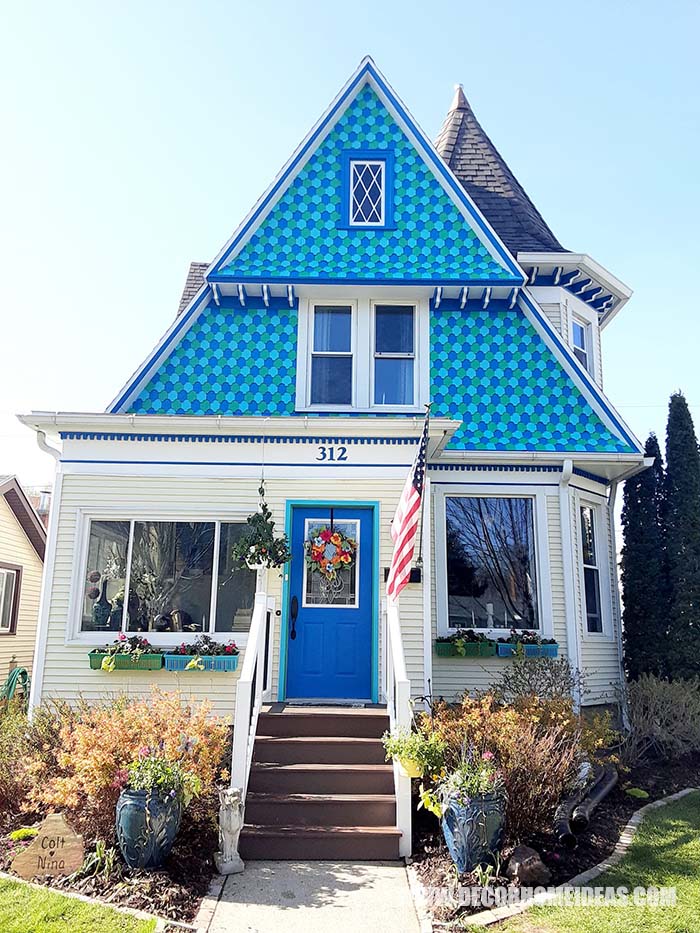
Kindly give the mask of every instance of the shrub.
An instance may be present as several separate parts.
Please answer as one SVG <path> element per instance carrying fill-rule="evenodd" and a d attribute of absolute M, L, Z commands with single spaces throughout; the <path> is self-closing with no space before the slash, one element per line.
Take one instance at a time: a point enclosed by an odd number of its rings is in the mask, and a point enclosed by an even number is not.
<path fill-rule="evenodd" d="M 435 733 L 445 744 L 445 766 L 447 770 L 459 768 L 464 747 L 471 747 L 476 754 L 493 753 L 501 769 L 507 798 L 506 809 L 506 833 L 511 842 L 520 841 L 549 827 L 555 809 L 562 795 L 573 783 L 584 754 L 581 731 L 577 717 L 569 718 L 570 703 L 561 709 L 562 721 L 558 721 L 554 707 L 542 703 L 534 709 L 523 702 L 520 707 L 505 705 L 492 691 L 475 699 L 466 696 L 457 704 L 437 703 L 431 716 L 425 713 L 419 720 L 420 728 L 427 733 Z"/>
<path fill-rule="evenodd" d="M 197 706 L 188 705 L 177 693 L 165 693 L 154 688 L 149 699 L 118 697 L 103 705 L 84 708 L 79 717 L 64 723 L 60 730 L 61 747 L 53 770 L 40 761 L 35 762 L 30 799 L 37 808 L 63 809 L 71 822 L 90 839 L 101 838 L 110 841 L 113 835 L 115 806 L 120 792 L 127 780 L 129 766 L 138 758 L 139 750 L 146 746 L 155 749 L 199 780 L 203 790 L 212 789 L 217 779 L 228 737 L 228 728 L 222 720 L 209 717 L 210 704 L 204 702 Z"/>
<path fill-rule="evenodd" d="M 630 729 L 623 751 L 625 764 L 632 765 L 643 759 L 674 757 L 700 751 L 700 678 L 671 681 L 644 673 L 638 680 L 629 682 L 626 686 L 627 709 Z"/>
<path fill-rule="evenodd" d="M 573 669 L 566 658 L 528 657 L 516 655 L 510 665 L 503 671 L 493 687 L 494 693 L 506 702 L 512 702 L 524 697 L 537 697 L 544 700 L 565 700 L 570 702 L 575 693 L 583 694 L 585 690 L 585 683 L 582 675 Z"/>
<path fill-rule="evenodd" d="M 17 703 L 9 704 L 0 717 L 0 813 L 34 812 L 28 800 L 37 772 L 50 773 L 58 768 L 57 759 L 60 748 L 60 735 L 62 727 L 73 720 L 78 713 L 63 701 L 49 701 L 36 710 L 30 723 L 23 705 Z"/>

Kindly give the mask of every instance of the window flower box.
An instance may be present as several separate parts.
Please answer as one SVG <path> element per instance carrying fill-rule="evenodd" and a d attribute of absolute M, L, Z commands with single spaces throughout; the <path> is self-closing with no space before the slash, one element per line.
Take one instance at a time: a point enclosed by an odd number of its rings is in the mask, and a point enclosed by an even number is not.
<path fill-rule="evenodd" d="M 457 655 L 456 647 L 453 641 L 436 641 L 434 644 L 435 654 L 440 657 L 453 657 Z"/>
<path fill-rule="evenodd" d="M 456 653 L 458 657 L 492 657 L 496 655 L 496 644 L 486 641 L 484 642 L 468 642 L 462 643 L 462 646 L 457 646 Z"/>
<path fill-rule="evenodd" d="M 554 658 L 558 657 L 558 644 L 540 644 L 506 643 L 499 643 L 497 646 L 499 657 L 511 657 L 518 653 L 518 646 L 522 646 L 524 657 L 550 657 Z"/>
<path fill-rule="evenodd" d="M 236 670 L 238 665 L 238 655 L 229 655 L 207 656 L 165 654 L 165 670 L 173 672 L 199 672 L 203 671 L 216 672 L 231 672 Z M 187 666 L 193 662 L 198 662 L 191 667 Z"/>
<path fill-rule="evenodd" d="M 109 654 L 101 649 L 96 649 L 88 653 L 90 669 L 97 670 L 102 670 L 102 664 L 105 658 L 109 657 L 113 660 L 114 664 L 113 670 L 158 670 L 162 668 L 163 664 L 163 656 L 161 653 L 143 654 L 137 659 L 128 654 Z"/>

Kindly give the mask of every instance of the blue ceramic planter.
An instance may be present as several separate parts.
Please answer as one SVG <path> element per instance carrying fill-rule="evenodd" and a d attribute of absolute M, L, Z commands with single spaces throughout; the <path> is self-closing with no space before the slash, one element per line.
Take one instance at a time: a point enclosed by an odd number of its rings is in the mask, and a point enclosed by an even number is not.
<path fill-rule="evenodd" d="M 493 854 L 499 850 L 503 833 L 505 802 L 503 796 L 496 794 L 486 794 L 473 798 L 467 806 L 451 800 L 447 805 L 442 820 L 442 830 L 450 854 L 460 874 L 467 871 L 471 871 L 480 864 L 491 860 Z"/>
<path fill-rule="evenodd" d="M 150 869 L 160 867 L 171 851 L 180 825 L 182 810 L 181 801 L 177 798 L 162 798 L 152 792 L 127 790 L 121 792 L 116 809 L 116 828 L 119 847 L 129 868 Z"/>

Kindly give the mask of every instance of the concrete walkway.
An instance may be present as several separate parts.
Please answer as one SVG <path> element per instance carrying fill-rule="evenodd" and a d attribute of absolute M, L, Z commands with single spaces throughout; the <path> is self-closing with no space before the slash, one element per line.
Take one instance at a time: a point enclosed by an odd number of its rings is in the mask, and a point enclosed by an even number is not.
<path fill-rule="evenodd" d="M 373 863 L 256 861 L 247 863 L 245 873 L 228 876 L 208 933 L 322 933 L 343 933 L 356 930 L 368 933 L 419 933 L 419 925 L 408 883 L 405 866 L 400 862 L 377 862 Z"/>

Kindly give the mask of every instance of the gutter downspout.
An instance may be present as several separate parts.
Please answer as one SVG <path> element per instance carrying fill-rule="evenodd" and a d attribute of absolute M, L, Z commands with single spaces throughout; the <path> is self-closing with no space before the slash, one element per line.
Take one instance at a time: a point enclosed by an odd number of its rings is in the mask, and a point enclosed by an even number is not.
<path fill-rule="evenodd" d="M 574 670 L 581 673 L 581 653 L 574 585 L 574 553 L 571 518 L 569 484 L 573 474 L 573 461 L 567 458 L 563 463 L 559 489 L 560 519 L 561 528 L 564 584 L 564 598 L 566 621 L 567 655 L 569 662 Z M 579 711 L 581 704 L 580 690 L 577 688 L 573 697 L 575 708 Z"/>
<path fill-rule="evenodd" d="M 48 635 L 49 614 L 56 554 L 57 533 L 61 503 L 63 475 L 60 462 L 61 452 L 47 443 L 45 432 L 37 430 L 36 437 L 39 448 L 53 457 L 56 463 L 55 482 L 51 502 L 40 596 L 36 646 L 34 656 L 29 703 L 29 713 L 30 717 L 41 702 Z"/>
<path fill-rule="evenodd" d="M 620 714 L 624 728 L 629 730 L 629 719 L 627 707 L 627 700 L 625 687 L 626 679 L 624 665 L 622 634 L 622 619 L 620 590 L 618 569 L 615 518 L 614 514 L 617 491 L 620 480 L 616 479 L 611 482 L 610 492 L 608 498 L 608 513 L 609 531 L 611 539 L 612 564 L 611 568 L 612 578 L 612 588 L 614 600 L 614 610 L 613 617 L 617 627 L 616 639 L 620 679 Z"/>

